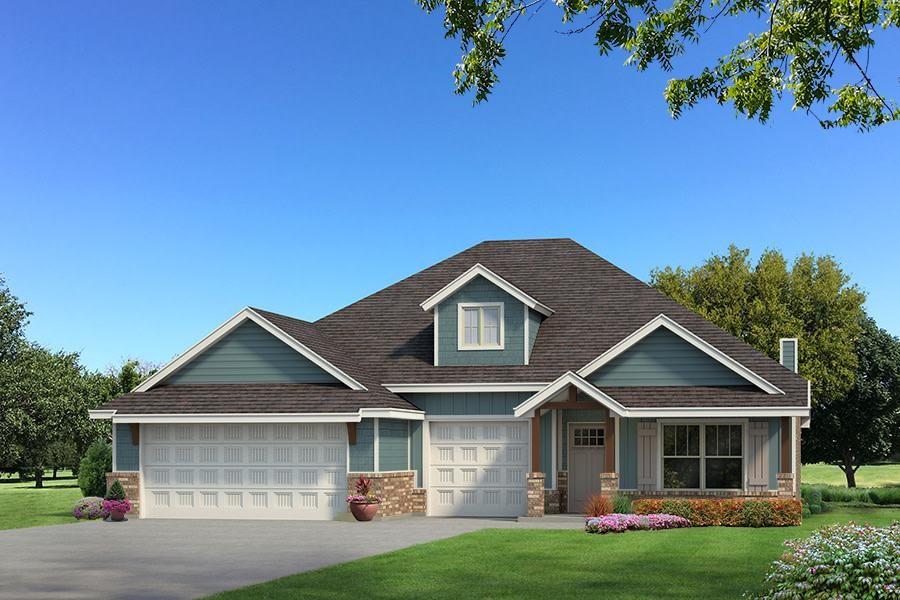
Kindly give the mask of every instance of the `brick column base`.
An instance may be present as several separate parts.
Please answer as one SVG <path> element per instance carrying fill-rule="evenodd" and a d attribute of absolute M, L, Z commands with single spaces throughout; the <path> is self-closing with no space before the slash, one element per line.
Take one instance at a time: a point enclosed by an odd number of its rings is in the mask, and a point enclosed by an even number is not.
<path fill-rule="evenodd" d="M 527 474 L 527 517 L 544 517 L 544 487 L 545 475 L 541 472 L 532 472 Z"/>
<path fill-rule="evenodd" d="M 619 475 L 615 472 L 608 472 L 606 473 L 600 473 L 599 478 L 600 476 L 601 496 L 613 496 L 617 494 L 619 489 Z"/>
<path fill-rule="evenodd" d="M 559 471 L 557 474 L 557 488 L 559 495 L 559 505 L 561 513 L 568 513 L 568 471 Z"/>
<path fill-rule="evenodd" d="M 559 490 L 546 489 L 544 495 L 544 510 L 545 514 L 559 514 L 561 511 Z"/>
<path fill-rule="evenodd" d="M 794 477 L 792 473 L 777 473 L 776 476 L 778 483 L 778 497 L 791 498 L 795 496 L 794 487 Z"/>
<path fill-rule="evenodd" d="M 140 503 L 142 479 L 140 472 L 112 472 L 106 474 L 107 490 L 115 480 L 119 480 L 124 489 L 127 499 L 131 501 L 133 509 L 129 516 L 140 517 Z"/>
<path fill-rule="evenodd" d="M 426 514 L 427 512 L 427 489 L 423 488 L 413 488 L 411 491 L 411 508 L 412 512 Z"/>
<path fill-rule="evenodd" d="M 414 499 L 415 471 L 400 471 L 398 472 L 351 472 L 347 474 L 348 494 L 355 494 L 355 482 L 358 477 L 363 476 L 371 480 L 371 491 L 382 499 L 378 514 L 382 516 L 395 516 L 414 512 Z"/>

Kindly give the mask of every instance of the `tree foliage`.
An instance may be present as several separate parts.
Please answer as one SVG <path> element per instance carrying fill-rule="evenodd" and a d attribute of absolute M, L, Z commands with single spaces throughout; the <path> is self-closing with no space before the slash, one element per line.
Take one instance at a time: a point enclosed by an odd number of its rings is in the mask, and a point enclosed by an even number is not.
<path fill-rule="evenodd" d="M 106 473 L 112 472 L 112 450 L 110 445 L 104 441 L 95 441 L 88 449 L 80 463 L 78 478 L 78 484 L 84 495 L 102 497 L 106 491 Z"/>
<path fill-rule="evenodd" d="M 804 458 L 812 462 L 825 462 L 839 466 L 845 473 L 849 487 L 856 487 L 855 474 L 861 465 L 888 458 L 894 449 L 900 447 L 900 340 L 878 327 L 872 318 L 864 318 L 863 331 L 856 344 L 858 365 L 854 384 L 846 395 L 821 399 L 813 406 L 812 417 L 815 435 L 810 436 L 803 450 Z"/>
<path fill-rule="evenodd" d="M 667 4 L 650 0 L 555 0 L 570 34 L 592 30 L 595 44 L 602 56 L 619 49 L 627 54 L 626 63 L 643 71 L 654 64 L 672 72 L 675 59 L 685 53 L 689 45 L 699 42 L 719 18 L 747 19 L 754 30 L 717 61 L 688 76 L 670 79 L 663 95 L 674 118 L 684 110 L 706 99 L 722 104 L 731 103 L 737 112 L 765 123 L 769 118 L 774 104 L 787 92 L 793 96 L 793 107 L 814 115 L 825 128 L 850 126 L 865 130 L 900 118 L 898 105 L 880 94 L 868 71 L 870 50 L 875 46 L 875 30 L 900 27 L 900 2 L 893 0 L 674 0 Z M 507 52 L 503 41 L 520 18 L 540 10 L 549 0 L 417 0 L 422 9 L 430 13 L 443 6 L 446 37 L 460 40 L 462 57 L 453 72 L 457 94 L 473 93 L 475 104 L 486 100 L 498 81 L 497 72 Z M 829 116 L 818 117 L 814 110 L 823 105 Z"/>

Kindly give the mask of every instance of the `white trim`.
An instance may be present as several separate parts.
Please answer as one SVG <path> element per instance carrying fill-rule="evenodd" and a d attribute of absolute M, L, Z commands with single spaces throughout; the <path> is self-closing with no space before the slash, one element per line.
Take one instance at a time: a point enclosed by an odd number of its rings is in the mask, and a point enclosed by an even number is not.
<path fill-rule="evenodd" d="M 523 350 L 524 358 L 524 365 L 529 365 L 529 349 L 528 345 L 529 331 L 529 308 L 523 304 L 523 309 L 524 317 L 523 326 L 524 334 L 523 332 L 524 339 Z"/>
<path fill-rule="evenodd" d="M 140 484 L 139 499 L 140 503 L 139 507 L 138 518 L 143 517 L 145 513 L 144 508 L 146 506 L 145 497 L 145 485 L 143 476 L 144 470 L 143 460 L 144 456 L 144 441 L 145 435 L 144 428 L 138 423 L 139 433 L 139 460 Z"/>
<path fill-rule="evenodd" d="M 535 410 L 569 385 L 572 385 L 586 393 L 590 397 L 619 416 L 627 416 L 628 410 L 622 405 L 612 398 L 595 387 L 573 372 L 569 371 L 519 405 L 514 408 L 514 417 L 532 416 Z"/>
<path fill-rule="evenodd" d="M 363 408 L 358 410 L 361 418 L 383 418 L 420 421 L 425 419 L 425 412 L 407 409 L 397 409 L 389 408 L 385 409 L 375 408 Z"/>
<path fill-rule="evenodd" d="M 111 419 L 116 412 L 115 410 L 88 410 L 90 420 L 96 420 Z"/>
<path fill-rule="evenodd" d="M 582 377 L 586 377 L 614 359 L 660 327 L 664 327 L 720 363 L 770 394 L 785 394 L 782 390 L 690 331 L 663 313 L 656 317 L 624 338 L 612 347 L 579 370 L 577 374 Z"/>
<path fill-rule="evenodd" d="M 512 415 L 479 415 L 476 414 L 472 415 L 428 415 L 426 421 L 436 422 L 459 421 L 499 421 L 514 422 L 518 419 Z"/>
<path fill-rule="evenodd" d="M 361 416 L 357 413 L 308 413 L 304 414 L 292 413 L 256 413 L 212 414 L 144 414 L 130 415 L 117 413 L 112 419 L 114 423 L 269 423 L 332 423 L 361 422 Z"/>
<path fill-rule="evenodd" d="M 111 427 L 112 431 L 112 471 L 117 473 L 117 439 L 116 430 L 117 428 L 115 423 L 112 423 Z"/>
<path fill-rule="evenodd" d="M 798 479 L 797 448 L 797 442 L 796 438 L 797 428 L 793 417 L 789 419 L 791 430 L 791 461 L 793 480 L 792 486 L 795 494 L 798 492 Z"/>
<path fill-rule="evenodd" d="M 430 460 L 430 418 L 426 418 L 422 425 L 422 479 L 420 483 L 421 487 L 427 489 L 429 482 Z M 426 514 L 429 513 L 427 501 L 426 503 Z"/>
<path fill-rule="evenodd" d="M 434 366 L 439 366 L 439 311 L 434 311 L 433 344 L 433 360 Z"/>
<path fill-rule="evenodd" d="M 557 420 L 559 411 L 553 410 L 555 411 L 551 411 L 551 442 L 552 446 L 551 453 L 551 464 L 553 472 L 552 471 L 551 489 L 557 489 L 558 483 L 557 444 Z"/>
<path fill-rule="evenodd" d="M 457 304 L 457 320 L 458 324 L 457 351 L 485 350 L 494 351 L 505 349 L 505 307 L 503 302 L 468 302 Z M 483 344 L 484 326 L 484 309 L 494 309 L 498 309 L 498 344 Z M 465 327 L 464 316 L 465 310 L 478 309 L 478 334 L 479 342 L 474 344 L 468 344 L 464 342 Z"/>
<path fill-rule="evenodd" d="M 253 310 L 248 307 L 243 309 L 214 330 L 200 341 L 169 363 L 159 371 L 136 387 L 132 392 L 145 392 L 164 380 L 222 338 L 245 321 L 249 319 L 305 357 L 322 369 L 352 389 L 359 391 L 367 390 L 363 385 L 300 342 L 276 326 Z"/>
<path fill-rule="evenodd" d="M 698 418 L 735 417 L 745 417 L 808 416 L 810 410 L 805 407 L 699 407 L 695 408 L 644 408 L 630 409 L 626 411 L 625 417 L 648 417 L 671 418 L 685 417 Z"/>
<path fill-rule="evenodd" d="M 549 384 L 545 382 L 538 382 L 518 383 L 512 382 L 510 383 L 406 383 L 382 384 L 388 391 L 396 393 L 431 393 L 454 392 L 536 392 L 545 388 Z"/>
<path fill-rule="evenodd" d="M 380 429 L 379 425 L 380 423 L 379 418 L 373 418 L 373 432 L 374 436 L 373 447 L 373 472 L 379 472 L 380 461 L 379 457 L 380 451 Z"/>
<path fill-rule="evenodd" d="M 785 366 L 783 359 L 784 342 L 794 342 L 794 359 L 792 367 L 786 367 L 791 369 L 794 373 L 798 373 L 798 364 L 799 354 L 798 350 L 799 346 L 798 338 L 779 338 L 779 363 L 783 366 Z"/>
<path fill-rule="evenodd" d="M 407 470 L 412 470 L 412 461 L 411 452 L 412 448 L 411 435 L 411 425 L 409 421 L 407 421 L 407 433 L 406 437 L 407 443 Z M 414 485 L 415 483 L 415 477 L 414 479 Z"/>
<path fill-rule="evenodd" d="M 420 304 L 423 310 L 430 311 L 435 308 L 438 304 L 453 294 L 477 276 L 481 276 L 529 307 L 547 316 L 552 315 L 554 311 L 538 301 L 520 289 L 514 286 L 479 263 L 477 263 L 433 295 Z"/>
<path fill-rule="evenodd" d="M 619 444 L 620 442 L 620 424 L 621 418 L 614 418 L 614 465 L 616 473 L 620 473 Z"/>

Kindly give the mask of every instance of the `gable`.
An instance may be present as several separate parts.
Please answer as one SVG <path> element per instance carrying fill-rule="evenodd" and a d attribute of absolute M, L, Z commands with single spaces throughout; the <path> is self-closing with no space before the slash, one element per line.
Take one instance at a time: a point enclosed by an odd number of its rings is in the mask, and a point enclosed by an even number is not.
<path fill-rule="evenodd" d="M 164 380 L 166 384 L 235 383 L 337 383 L 337 379 L 251 320 L 246 320 Z"/>
<path fill-rule="evenodd" d="M 524 365 L 525 339 L 525 307 L 522 302 L 479 275 L 435 307 L 438 326 L 438 337 L 436 347 L 439 365 Z M 458 306 L 462 303 L 503 303 L 503 350 L 459 350 L 459 323 Z"/>
<path fill-rule="evenodd" d="M 750 382 L 664 327 L 659 327 L 634 345 L 587 377 L 590 382 L 598 387 L 635 386 L 743 386 Z"/>

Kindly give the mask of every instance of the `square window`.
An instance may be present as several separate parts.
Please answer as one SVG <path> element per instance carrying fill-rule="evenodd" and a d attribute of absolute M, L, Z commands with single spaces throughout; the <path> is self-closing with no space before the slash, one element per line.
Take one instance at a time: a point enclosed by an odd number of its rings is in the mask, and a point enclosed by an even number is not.
<path fill-rule="evenodd" d="M 504 303 L 460 303 L 458 307 L 458 318 L 459 336 L 458 347 L 462 350 L 474 350 L 481 349 L 498 350 L 504 348 L 504 328 L 503 324 L 504 314 Z"/>

